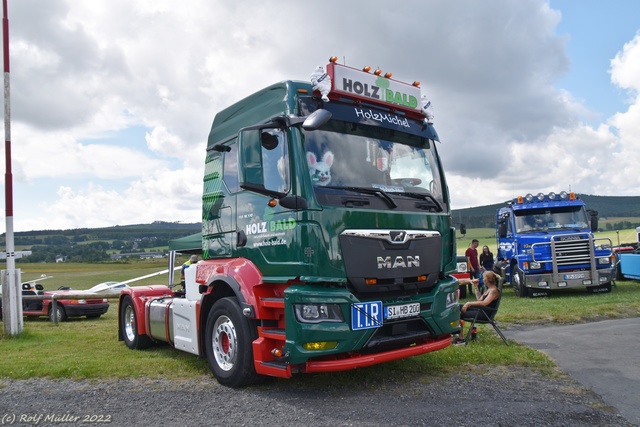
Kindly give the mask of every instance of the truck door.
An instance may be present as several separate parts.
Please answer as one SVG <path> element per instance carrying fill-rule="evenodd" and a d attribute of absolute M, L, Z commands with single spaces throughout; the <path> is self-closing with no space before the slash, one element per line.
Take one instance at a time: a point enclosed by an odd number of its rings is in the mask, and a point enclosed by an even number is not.
<path fill-rule="evenodd" d="M 237 193 L 238 255 L 252 260 L 257 265 L 264 275 L 282 275 L 282 264 L 293 264 L 301 262 L 300 251 L 292 250 L 293 243 L 298 241 L 297 212 L 277 202 L 278 198 L 293 193 L 292 186 L 289 146 L 285 130 L 278 128 L 268 128 L 240 132 L 240 187 L 248 190 Z"/>

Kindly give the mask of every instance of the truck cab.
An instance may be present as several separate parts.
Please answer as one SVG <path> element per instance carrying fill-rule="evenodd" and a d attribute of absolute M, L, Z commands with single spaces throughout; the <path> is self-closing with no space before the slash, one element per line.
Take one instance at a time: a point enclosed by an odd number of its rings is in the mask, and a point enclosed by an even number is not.
<path fill-rule="evenodd" d="M 611 282 L 614 278 L 612 259 L 612 244 L 609 238 L 595 238 L 593 233 L 598 227 L 597 212 L 587 211 L 584 202 L 573 193 L 564 192 L 521 196 L 512 200 L 504 207 L 498 209 L 496 215 L 498 258 L 508 262 L 507 279 L 519 296 L 548 296 L 552 290 L 579 287 L 585 287 L 590 293 L 611 292 Z"/>

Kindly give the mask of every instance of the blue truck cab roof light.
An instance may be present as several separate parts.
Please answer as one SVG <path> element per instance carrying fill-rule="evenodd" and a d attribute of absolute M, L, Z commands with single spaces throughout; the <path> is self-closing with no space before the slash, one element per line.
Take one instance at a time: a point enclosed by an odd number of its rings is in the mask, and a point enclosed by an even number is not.
<path fill-rule="evenodd" d="M 535 195 L 528 193 L 524 196 L 519 196 L 513 199 L 512 203 L 517 204 L 531 203 L 534 202 L 555 201 L 561 200 L 564 201 L 569 200 L 573 201 L 578 199 L 574 192 L 569 192 L 563 191 L 558 194 L 554 192 L 551 192 L 545 195 L 544 193 L 540 192 Z"/>

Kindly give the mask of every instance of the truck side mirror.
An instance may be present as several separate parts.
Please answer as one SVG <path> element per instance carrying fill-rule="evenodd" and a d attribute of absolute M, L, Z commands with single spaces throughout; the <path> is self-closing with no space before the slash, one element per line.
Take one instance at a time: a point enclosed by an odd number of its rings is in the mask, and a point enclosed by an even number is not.
<path fill-rule="evenodd" d="M 332 118 L 332 113 L 327 110 L 319 109 L 310 114 L 304 121 L 302 125 L 303 129 L 306 130 L 312 131 L 317 129 L 328 122 Z"/>
<path fill-rule="evenodd" d="M 460 224 L 460 233 L 463 235 L 465 235 L 467 230 L 466 229 L 466 225 L 464 224 Z"/>
<path fill-rule="evenodd" d="M 504 222 L 500 222 L 498 226 L 498 234 L 499 238 L 506 238 L 507 234 L 507 224 Z"/>
<path fill-rule="evenodd" d="M 596 232 L 598 229 L 598 217 L 596 216 L 591 216 L 590 221 L 590 228 L 592 232 Z"/>

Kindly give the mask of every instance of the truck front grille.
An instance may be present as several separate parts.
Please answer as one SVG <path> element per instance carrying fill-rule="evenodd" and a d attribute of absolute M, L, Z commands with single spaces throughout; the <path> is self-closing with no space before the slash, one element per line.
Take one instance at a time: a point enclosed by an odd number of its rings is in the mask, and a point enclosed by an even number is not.
<path fill-rule="evenodd" d="M 590 248 L 590 241 L 587 239 L 582 239 L 578 240 L 554 241 L 555 256 L 558 267 L 571 266 L 578 264 L 589 264 L 591 259 Z"/>

